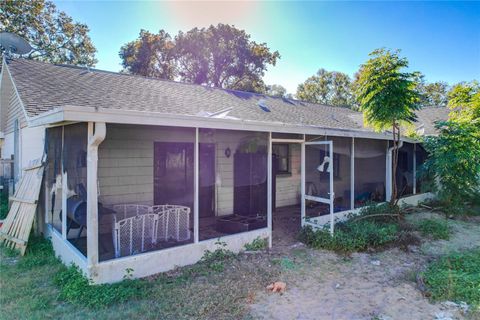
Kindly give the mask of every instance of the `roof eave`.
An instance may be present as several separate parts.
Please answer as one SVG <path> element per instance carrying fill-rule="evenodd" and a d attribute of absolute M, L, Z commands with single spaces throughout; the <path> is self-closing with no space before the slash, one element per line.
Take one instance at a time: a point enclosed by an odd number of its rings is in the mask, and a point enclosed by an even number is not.
<path fill-rule="evenodd" d="M 175 114 L 168 114 L 144 111 L 108 109 L 97 109 L 89 107 L 63 106 L 31 118 L 29 123 L 33 126 L 50 125 L 62 122 L 99 122 L 123 124 L 150 125 L 176 126 L 183 127 L 200 127 L 216 129 L 235 130 L 242 130 L 266 132 L 293 133 L 301 134 L 324 135 L 391 140 L 391 136 L 387 134 L 361 130 L 320 127 L 319 126 L 287 124 L 278 122 L 269 122 L 249 120 L 212 118 L 196 116 Z M 404 141 L 414 143 L 418 141 L 404 137 Z"/>

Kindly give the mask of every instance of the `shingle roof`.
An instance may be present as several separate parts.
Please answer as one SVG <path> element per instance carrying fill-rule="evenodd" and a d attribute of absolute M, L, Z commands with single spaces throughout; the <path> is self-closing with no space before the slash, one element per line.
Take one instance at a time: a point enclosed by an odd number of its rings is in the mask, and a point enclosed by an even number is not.
<path fill-rule="evenodd" d="M 438 132 L 435 128 L 435 122 L 442 120 L 447 120 L 451 110 L 446 107 L 424 107 L 416 112 L 417 118 L 415 125 L 418 127 L 423 127 L 424 131 L 424 134 L 429 135 L 435 134 Z"/>
<path fill-rule="evenodd" d="M 155 112 L 171 114 L 192 115 L 203 115 L 217 113 L 231 107 L 231 111 L 225 113 L 226 117 L 248 120 L 319 126 L 329 128 L 362 129 L 362 114 L 348 109 L 321 105 L 245 92 L 212 88 L 203 86 L 102 71 L 71 66 L 57 65 L 22 59 L 9 60 L 8 66 L 27 112 L 29 116 L 35 116 L 57 107 L 70 106 Z M 259 106 L 260 101 L 269 108 L 270 112 L 263 111 Z"/>
<path fill-rule="evenodd" d="M 175 115 L 206 116 L 219 113 L 218 117 L 225 117 L 235 119 L 282 123 L 287 124 L 371 131 L 363 127 L 363 114 L 349 109 L 309 103 L 291 99 L 277 98 L 260 94 L 215 88 L 198 85 L 149 78 L 66 65 L 57 65 L 25 59 L 13 59 L 8 62 L 8 66 L 28 116 L 33 117 L 58 107 L 72 106 L 114 110 L 144 111 Z M 418 112 L 418 125 L 423 125 L 427 134 L 435 133 L 433 122 L 442 119 L 446 119 L 448 115 L 448 108 L 424 108 Z M 271 112 L 265 112 L 258 104 L 265 105 Z"/>

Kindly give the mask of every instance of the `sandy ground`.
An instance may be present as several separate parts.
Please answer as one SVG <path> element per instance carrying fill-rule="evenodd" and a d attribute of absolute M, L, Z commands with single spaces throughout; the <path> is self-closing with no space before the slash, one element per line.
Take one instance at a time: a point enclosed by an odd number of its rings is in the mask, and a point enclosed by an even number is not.
<path fill-rule="evenodd" d="M 480 223 L 463 222 L 450 220 L 453 231 L 450 241 L 427 241 L 419 247 L 412 247 L 409 252 L 393 249 L 378 253 L 356 253 L 349 257 L 344 257 L 325 251 L 308 249 L 291 238 L 289 243 L 284 241 L 274 249 L 280 257 L 280 264 L 284 267 L 279 280 L 287 283 L 287 291 L 282 295 L 263 292 L 258 295 L 251 307 L 252 318 L 267 319 L 405 319 L 411 320 L 422 319 L 465 319 L 462 309 L 449 303 L 432 304 L 418 290 L 414 281 L 416 273 L 430 261 L 441 254 L 480 246 Z M 442 218 L 438 215 L 427 213 L 418 213 L 411 216 L 410 219 L 432 218 Z M 277 223 L 292 223 L 287 216 L 284 222 Z"/>

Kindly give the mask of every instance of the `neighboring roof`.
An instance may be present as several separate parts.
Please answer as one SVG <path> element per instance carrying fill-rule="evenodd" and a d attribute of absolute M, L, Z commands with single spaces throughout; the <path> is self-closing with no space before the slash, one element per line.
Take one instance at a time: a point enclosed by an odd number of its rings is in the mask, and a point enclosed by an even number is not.
<path fill-rule="evenodd" d="M 362 129 L 362 114 L 348 109 L 314 104 L 288 99 L 271 97 L 260 94 L 214 88 L 198 85 L 142 77 L 65 65 L 55 65 L 26 59 L 15 59 L 8 62 L 8 67 L 29 117 L 33 117 L 57 107 L 67 106 L 84 107 L 92 107 L 101 109 L 142 111 L 196 116 L 216 116 L 225 118 L 269 122 L 278 122 L 287 124 L 319 126 L 329 128 Z M 259 103 L 266 106 L 271 112 L 263 111 Z"/>
<path fill-rule="evenodd" d="M 448 107 L 424 107 L 416 112 L 417 118 L 416 124 L 417 128 L 417 131 L 422 131 L 426 135 L 433 135 L 439 133 L 435 128 L 435 122 L 443 120 L 447 120 L 451 111 Z"/>

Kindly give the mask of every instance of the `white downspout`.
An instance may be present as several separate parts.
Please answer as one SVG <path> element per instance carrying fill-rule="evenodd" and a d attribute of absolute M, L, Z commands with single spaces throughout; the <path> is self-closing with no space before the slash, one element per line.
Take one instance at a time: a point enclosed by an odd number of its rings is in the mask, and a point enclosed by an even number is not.
<path fill-rule="evenodd" d="M 87 268 L 89 273 L 88 277 L 94 279 L 96 275 L 95 267 L 98 263 L 99 259 L 98 246 L 99 246 L 98 239 L 98 187 L 97 183 L 98 179 L 98 147 L 104 140 L 106 136 L 106 124 L 102 122 L 89 122 L 88 127 L 87 165 Z"/>
<path fill-rule="evenodd" d="M 390 201 L 392 196 L 393 188 L 393 172 L 392 168 L 393 162 L 393 157 L 392 152 L 394 147 L 392 146 L 387 149 L 386 162 L 386 201 Z M 403 145 L 403 140 L 400 140 L 398 145 L 398 149 L 400 149 Z"/>

